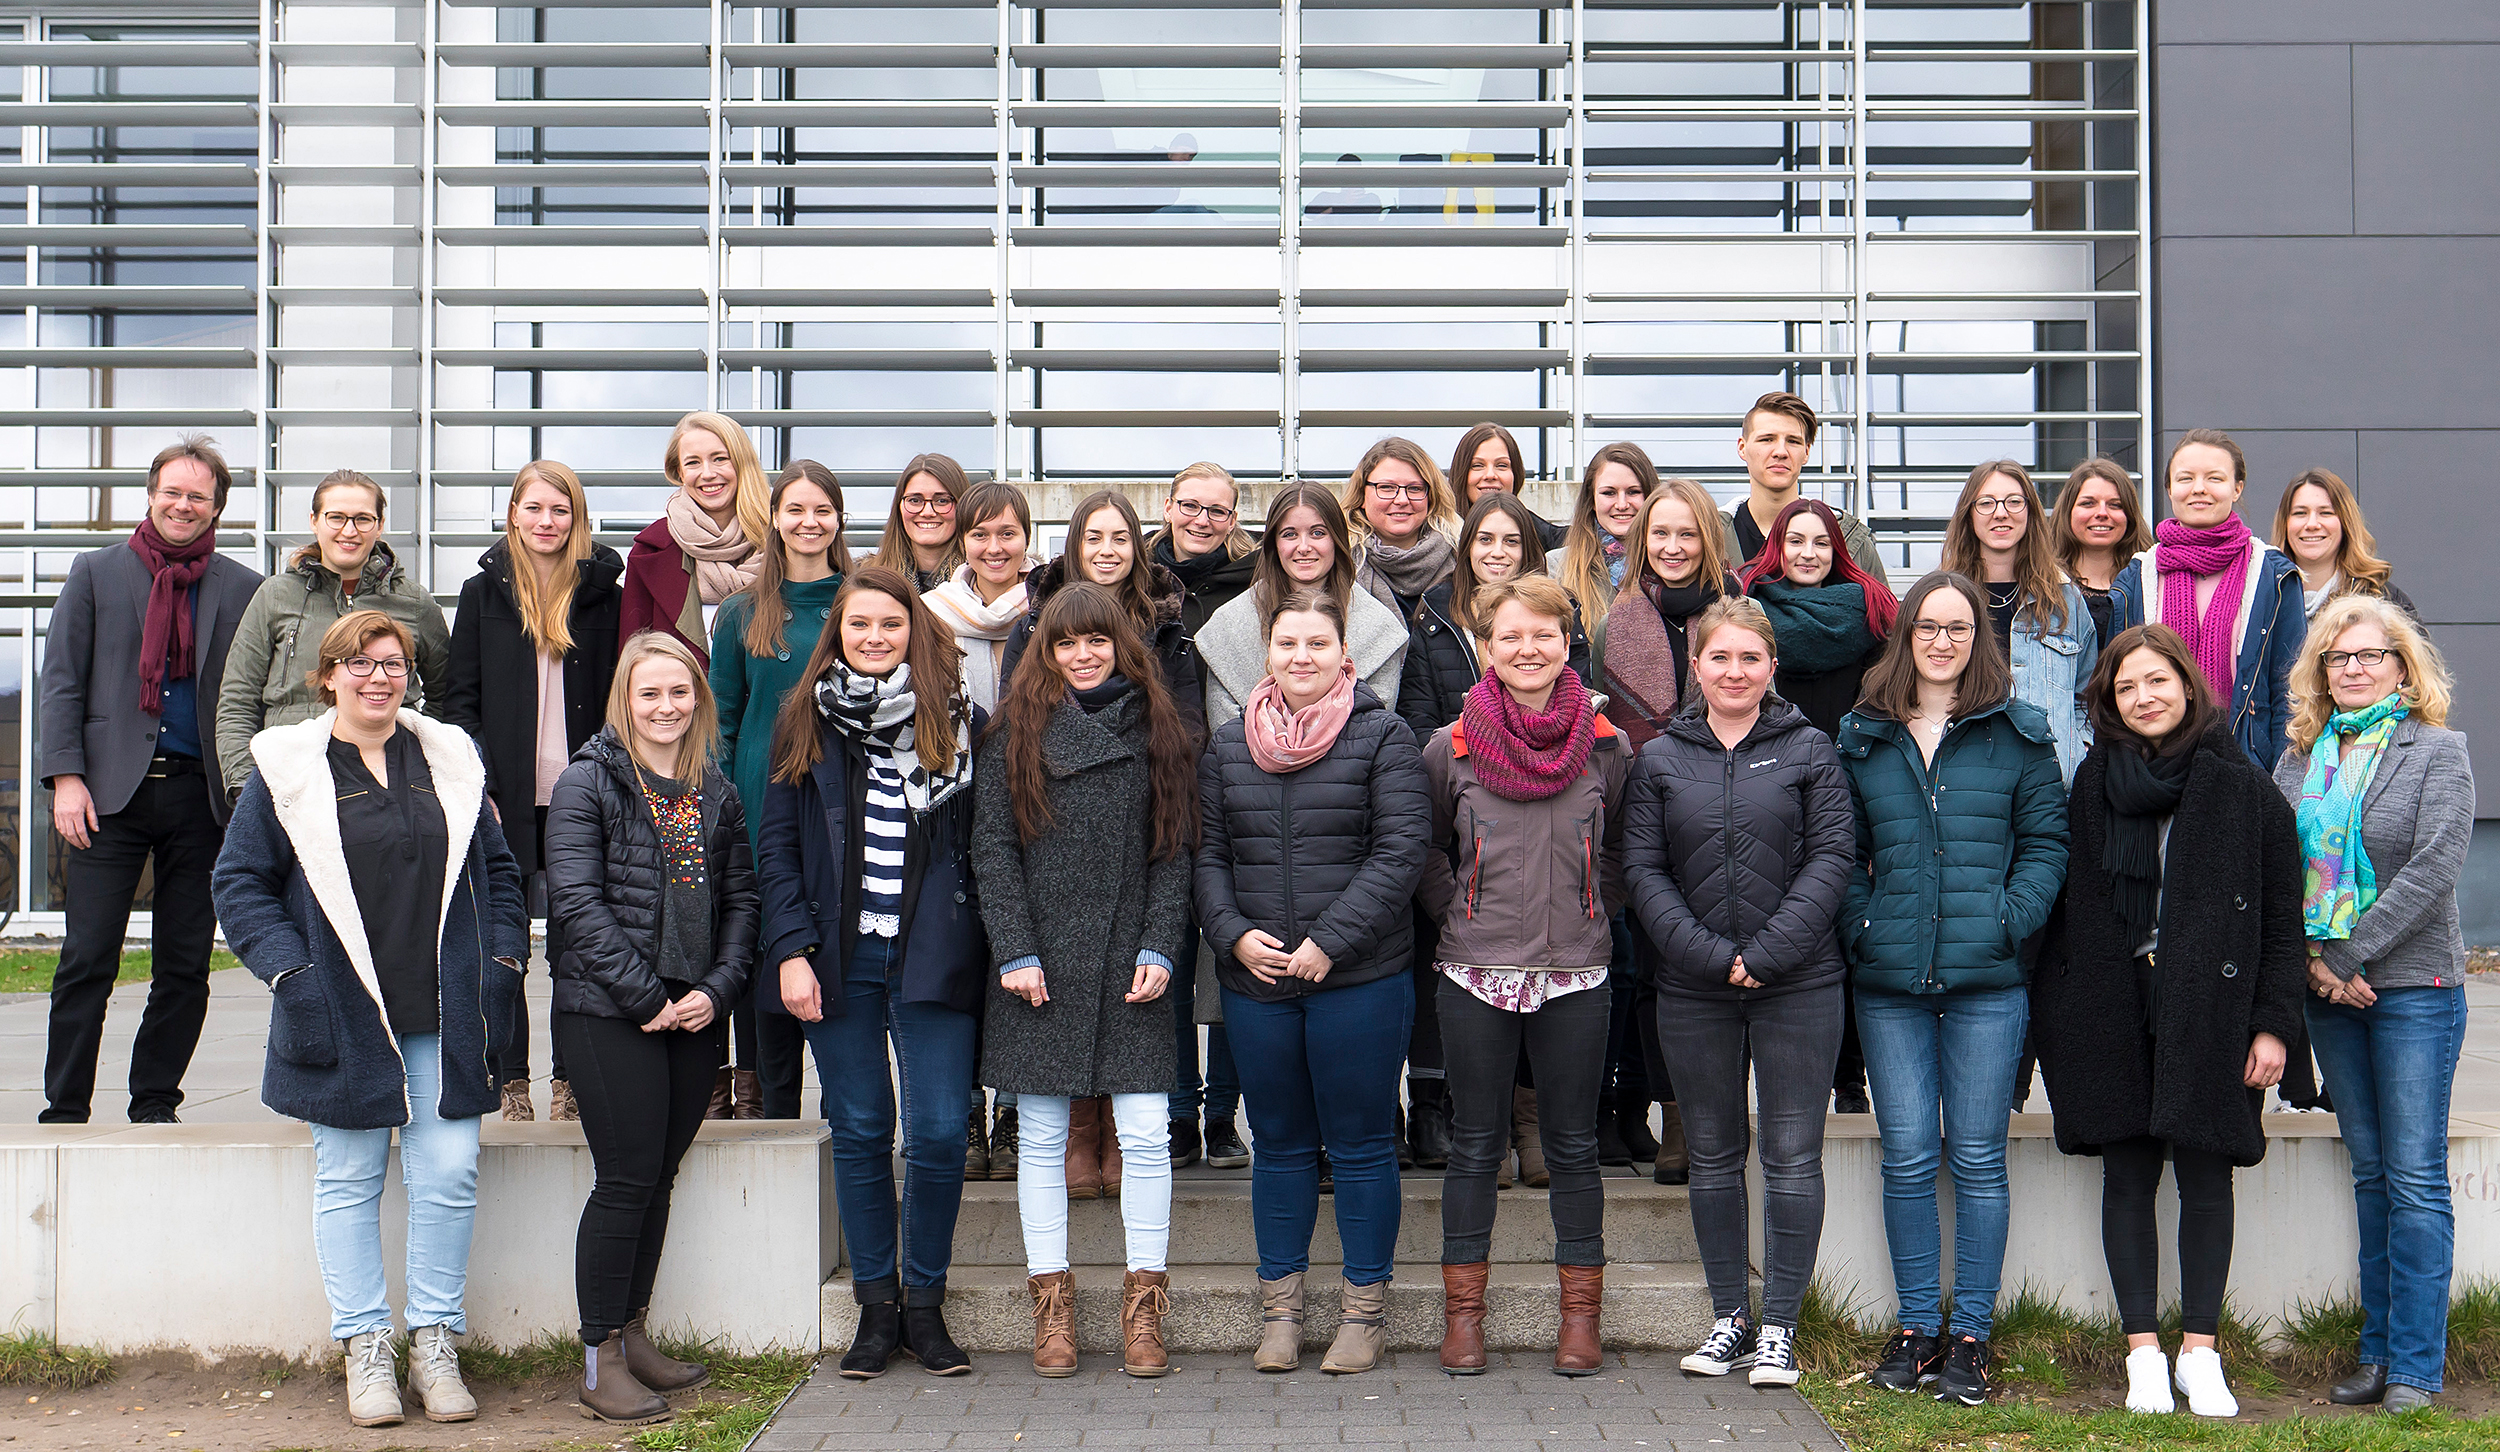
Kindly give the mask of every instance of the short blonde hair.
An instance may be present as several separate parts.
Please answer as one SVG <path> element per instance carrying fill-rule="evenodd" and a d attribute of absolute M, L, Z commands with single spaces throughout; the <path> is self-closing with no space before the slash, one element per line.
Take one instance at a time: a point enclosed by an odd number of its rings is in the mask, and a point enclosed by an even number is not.
<path fill-rule="evenodd" d="M 2293 747 L 2305 755 L 2316 743 L 2337 710 L 2323 656 L 2348 629 L 2363 623 L 2377 624 L 2405 666 L 2405 682 L 2398 693 L 2415 719 L 2431 727 L 2445 727 L 2453 699 L 2453 676 L 2438 650 L 2405 610 L 2380 596 L 2344 595 L 2325 604 L 2314 619 L 2291 677 L 2295 708 L 2290 730 Z"/>
<path fill-rule="evenodd" d="M 1473 599 L 1474 614 L 1483 624 L 1483 633 L 1489 635 L 1494 615 L 1502 605 L 1517 602 L 1542 616 L 1558 620 L 1568 629 L 1575 616 L 1575 598 L 1566 587 L 1547 575 L 1514 575 L 1484 587 Z"/>
<path fill-rule="evenodd" d="M 324 706 L 335 706 L 338 700 L 327 680 L 336 665 L 361 653 L 373 639 L 388 636 L 397 642 L 414 670 L 415 643 L 406 625 L 380 610 L 357 610 L 339 618 L 324 633 L 319 644 L 317 665 L 307 674 L 307 682 Z"/>
<path fill-rule="evenodd" d="M 633 674 L 642 665 L 656 660 L 673 662 L 685 667 L 694 685 L 697 705 L 694 717 L 678 744 L 677 768 L 673 775 L 681 781 L 698 785 L 703 770 L 713 756 L 718 737 L 717 707 L 706 672 L 686 645 L 673 636 L 657 630 L 643 630 L 629 638 L 620 651 L 606 709 L 607 722 L 630 751 L 635 734 L 632 714 Z"/>

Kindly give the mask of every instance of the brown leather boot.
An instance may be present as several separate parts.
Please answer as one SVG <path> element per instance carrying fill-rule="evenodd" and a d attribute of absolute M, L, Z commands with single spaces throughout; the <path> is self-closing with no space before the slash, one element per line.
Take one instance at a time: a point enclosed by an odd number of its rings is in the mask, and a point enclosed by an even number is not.
<path fill-rule="evenodd" d="M 506 1122 L 526 1122 L 535 1120 L 534 1108 L 530 1096 L 530 1080 L 517 1079 L 503 1084 L 501 1094 L 501 1113 Z"/>
<path fill-rule="evenodd" d="M 677 1360 L 664 1354 L 649 1339 L 647 1324 L 648 1309 L 635 1310 L 622 1333 L 627 1367 L 640 1382 L 653 1391 L 668 1396 L 700 1387 L 709 1380 L 707 1366 Z"/>
<path fill-rule="evenodd" d="M 724 1065 L 717 1070 L 704 1117 L 708 1120 L 727 1120 L 732 1117 L 733 1095 L 733 1070 Z"/>
<path fill-rule="evenodd" d="M 1551 1182 L 1542 1147 L 1536 1092 L 1533 1088 L 1514 1087 L 1514 1144 L 1518 1152 L 1520 1181 L 1530 1188 L 1547 1188 Z"/>
<path fill-rule="evenodd" d="M 1602 1369 L 1603 1353 L 1598 1334 L 1603 1293 L 1603 1266 L 1557 1266 L 1560 1289 L 1561 1313 L 1554 1372 L 1567 1377 L 1592 1376 Z"/>
<path fill-rule="evenodd" d="M 1169 1371 L 1169 1365 L 1160 1322 L 1169 1309 L 1168 1273 L 1157 1271 L 1129 1271 L 1124 1278 L 1122 1301 L 1123 1369 L 1134 1377 L 1161 1377 Z"/>
<path fill-rule="evenodd" d="M 766 1117 L 761 1100 L 760 1077 L 757 1071 L 746 1069 L 733 1069 L 732 1074 L 732 1103 L 731 1118 L 735 1120 L 760 1120 Z"/>
<path fill-rule="evenodd" d="M 1123 1172 L 1123 1158 L 1118 1139 L 1116 1118 L 1110 1096 L 1101 1096 L 1096 1099 L 1097 1140 L 1104 1198 L 1115 1198 L 1119 1195 Z"/>
<path fill-rule="evenodd" d="M 1064 1173 L 1070 1200 L 1100 1199 L 1104 1192 L 1104 1176 L 1100 1158 L 1099 1142 L 1103 1128 L 1099 1111 L 1100 1101 L 1091 1097 L 1071 1100 Z"/>
<path fill-rule="evenodd" d="M 1028 1277 L 1028 1288 L 1034 1302 L 1034 1369 L 1038 1375 L 1054 1378 L 1072 1376 L 1077 1369 L 1073 1273 L 1064 1271 Z"/>
<path fill-rule="evenodd" d="M 641 1383 L 627 1366 L 623 1330 L 617 1330 L 596 1348 L 585 1347 L 585 1374 L 576 1398 L 582 1417 L 615 1424 L 640 1424 L 666 1419 L 671 1412 L 665 1398 Z"/>
<path fill-rule="evenodd" d="M 1661 1104 L 1662 1118 L 1659 1150 L 1653 1168 L 1654 1183 L 1668 1185 L 1681 1185 L 1689 1183 L 1689 1151 L 1678 1105 L 1671 1100 Z"/>
<path fill-rule="evenodd" d="M 567 1080 L 555 1079 L 551 1081 L 550 1112 L 547 1119 L 551 1122 L 578 1122 L 580 1118 L 578 1104 Z"/>
<path fill-rule="evenodd" d="M 1489 1262 L 1455 1265 L 1445 1264 L 1441 1267 L 1445 1296 L 1445 1330 L 1438 1363 L 1445 1373 L 1455 1376 L 1481 1375 L 1488 1365 L 1482 1336 Z"/>

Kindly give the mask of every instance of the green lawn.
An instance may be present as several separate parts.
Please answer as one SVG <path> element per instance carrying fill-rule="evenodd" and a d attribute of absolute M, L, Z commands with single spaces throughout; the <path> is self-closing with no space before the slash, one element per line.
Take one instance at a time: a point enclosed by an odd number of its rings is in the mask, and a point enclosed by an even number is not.
<path fill-rule="evenodd" d="M 2326 1452 L 2443 1452 L 2500 1447 L 2500 1418 L 2471 1421 L 2435 1409 L 2393 1417 L 2375 1414 L 2336 1417 L 2296 1416 L 2280 1422 L 2252 1424 L 2207 1421 L 2182 1412 L 2160 1417 L 2116 1411 L 2082 1414 L 2031 1403 L 2014 1394 L 1978 1409 L 1944 1405 L 1926 1396 L 1889 1393 L 1861 1384 L 1843 1385 L 1825 1376 L 1812 1375 L 1798 1388 L 1850 1447 L 1877 1452 L 2051 1452 L 2089 1448 L 2093 1452 L 2149 1452 L 2178 1447 L 2212 1448 L 2220 1452 L 2289 1452 L 2299 1448 Z"/>
<path fill-rule="evenodd" d="M 0 949 L 0 993 L 49 992 L 59 956 L 58 949 Z M 124 953 L 117 977 L 117 983 L 145 982 L 152 976 L 152 953 L 143 950 Z M 212 955 L 212 971 L 240 967 L 239 959 L 220 949 Z"/>

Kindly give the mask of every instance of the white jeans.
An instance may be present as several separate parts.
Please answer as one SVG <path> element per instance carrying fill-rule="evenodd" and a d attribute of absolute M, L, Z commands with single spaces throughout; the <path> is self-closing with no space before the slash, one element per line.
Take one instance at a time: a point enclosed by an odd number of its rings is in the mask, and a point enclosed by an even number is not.
<path fill-rule="evenodd" d="M 1160 1092 L 1112 1095 L 1113 1116 L 1124 1163 L 1120 1202 L 1126 1241 L 1127 1268 L 1132 1271 L 1164 1271 L 1168 1251 L 1172 1186 L 1169 1138 L 1169 1095 Z M 1070 1098 L 1021 1094 L 1018 1103 L 1021 1139 L 1018 1162 L 1018 1200 L 1030 1276 L 1068 1270 L 1068 1206 L 1065 1165 L 1071 1110 Z"/>

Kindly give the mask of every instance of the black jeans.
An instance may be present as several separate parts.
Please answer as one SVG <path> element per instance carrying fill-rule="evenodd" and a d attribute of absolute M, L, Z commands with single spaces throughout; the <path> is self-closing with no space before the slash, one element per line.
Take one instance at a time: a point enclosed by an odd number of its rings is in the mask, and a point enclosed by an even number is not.
<path fill-rule="evenodd" d="M 763 1118 L 796 1120 L 801 1114 L 806 1047 L 803 1025 L 796 1017 L 763 1009 L 756 998 L 759 993 L 779 993 L 779 964 L 759 965 L 754 983 L 730 1014 L 738 1068 L 757 1071 Z M 727 1041 L 717 1067 L 729 1065 Z"/>
<path fill-rule="evenodd" d="M 1647 1107 L 1651 1100 L 1647 1059 L 1635 1018 L 1639 996 L 1633 970 L 1633 932 L 1623 914 L 1616 914 L 1611 925 L 1614 944 L 1609 981 L 1611 1004 L 1605 1068 L 1600 1100 L 1601 1114 L 1638 1110 L 1645 1124 Z"/>
<path fill-rule="evenodd" d="M 1833 986 L 1739 999 L 1708 999 L 1660 995 L 1655 1018 L 1662 1050 L 1682 1069 L 1679 1103 L 1690 1152 L 1692 1217 L 1717 1316 L 1741 1313 L 1748 1303 L 1749 1215 L 1745 1174 L 1748 1143 L 1747 1088 L 1749 1063 L 1759 1102 L 1760 1146 L 1765 1196 L 1762 1324 L 1795 1329 L 1814 1268 L 1825 1209 L 1822 1154 L 1830 1085 L 1842 1035 L 1842 988 Z"/>
<path fill-rule="evenodd" d="M 1549 1195 L 1557 1265 L 1604 1265 L 1603 1201 L 1596 1146 L 1595 1119 L 1612 995 L 1602 987 L 1566 994 L 1527 1015 L 1496 1009 L 1444 977 L 1436 990 L 1452 1111 L 1451 1156 L 1444 1180 L 1444 1265 L 1487 1262 L 1496 1212 L 1496 1171 L 1507 1150 L 1515 1072 L 1523 1050 L 1534 1071 L 1541 1136 L 1551 1180 Z"/>
<path fill-rule="evenodd" d="M 530 1007 L 525 989 L 514 993 L 511 1015 L 500 1022 L 490 1020 L 486 1054 L 491 1076 L 497 1086 L 531 1079 Z M 551 978 L 564 950 L 557 922 L 547 906 L 545 872 L 537 869 L 526 876 L 526 903 L 532 919 L 544 919 L 545 948 L 544 959 Z M 551 1042 L 551 1079 L 566 1080 L 563 1052 Z M 537 842 L 545 844 L 548 809 L 543 806 L 535 808 Z"/>
<path fill-rule="evenodd" d="M 2181 1271 L 2182 1331 L 2188 1334 L 2216 1335 L 2232 1257 L 2234 1228 L 2233 1165 L 2223 1156 L 2140 1136 L 2100 1146 L 2104 1164 L 2103 1241 L 2124 1335 L 2149 1334 L 2159 1331 L 2157 1291 L 2158 1260 L 2157 1197 L 2165 1156 L 2174 1162 L 2179 1194 L 2178 1249 Z"/>
<path fill-rule="evenodd" d="M 38 1118 L 44 1123 L 84 1123 L 89 1120 L 104 1022 L 132 909 L 143 872 L 154 857 L 152 982 L 133 1046 L 129 1074 L 130 1118 L 179 1108 L 183 1079 L 200 1037 L 209 999 L 208 973 L 216 922 L 211 893 L 211 873 L 223 841 L 198 761 L 158 759 L 122 811 L 101 817 L 86 849 L 68 849 L 65 871 L 65 933 L 51 994 L 45 1076 L 47 1107 Z"/>
<path fill-rule="evenodd" d="M 667 1229 L 674 1176 L 703 1119 L 722 1049 L 723 1027 L 717 1019 L 703 1030 L 648 1033 L 628 1020 L 557 1011 L 553 1021 L 554 1040 L 563 1045 L 586 1139 L 593 1155 L 596 1178 L 577 1231 L 576 1280 L 583 1343 L 597 1346 L 649 1304 Z"/>
<path fill-rule="evenodd" d="M 1417 900 L 1411 907 L 1414 950 L 1411 965 L 1415 991 L 1407 1057 L 1407 1077 L 1412 1085 L 1441 1084 L 1446 1080 L 1445 1059 L 1437 1008 L 1439 975 L 1436 962 L 1440 936 L 1439 925 Z"/>

